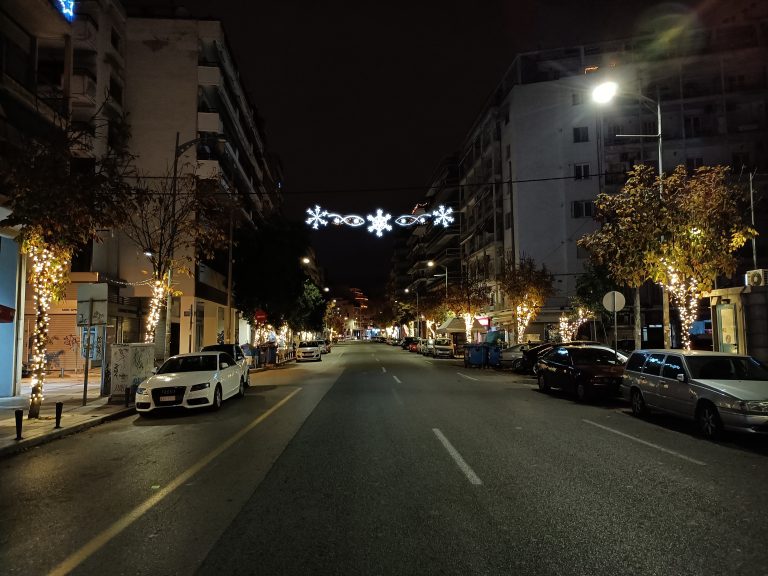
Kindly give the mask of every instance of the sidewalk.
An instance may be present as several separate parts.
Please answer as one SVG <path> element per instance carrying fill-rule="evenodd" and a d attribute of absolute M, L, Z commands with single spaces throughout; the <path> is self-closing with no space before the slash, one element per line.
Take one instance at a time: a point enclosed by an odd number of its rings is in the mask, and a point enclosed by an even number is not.
<path fill-rule="evenodd" d="M 124 402 L 109 404 L 109 397 L 100 397 L 100 369 L 89 370 L 87 404 L 83 407 L 83 373 L 65 374 L 64 377 L 47 376 L 44 391 L 44 398 L 39 419 L 28 419 L 30 388 L 30 379 L 26 378 L 21 381 L 21 395 L 7 398 L 0 398 L 0 458 L 6 457 L 57 438 L 72 434 L 107 421 L 135 414 L 133 406 L 126 408 Z M 22 430 L 22 440 L 16 440 L 15 409 L 23 409 Z M 62 401 L 63 406 L 60 429 L 55 429 L 55 404 Z"/>

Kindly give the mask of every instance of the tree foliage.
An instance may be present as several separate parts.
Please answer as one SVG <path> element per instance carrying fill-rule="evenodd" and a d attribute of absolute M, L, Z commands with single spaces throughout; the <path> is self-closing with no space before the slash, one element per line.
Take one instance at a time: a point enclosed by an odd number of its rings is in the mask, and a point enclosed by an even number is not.
<path fill-rule="evenodd" d="M 684 165 L 676 167 L 672 174 L 660 181 L 649 166 L 637 165 L 629 174 L 629 179 L 618 194 L 599 193 L 596 202 L 596 218 L 601 225 L 600 229 L 580 239 L 577 244 L 588 249 L 596 262 L 607 267 L 612 277 L 620 284 L 637 287 L 647 280 L 658 282 L 669 290 L 680 311 L 683 339 L 686 344 L 690 325 L 694 319 L 700 293 L 711 288 L 719 275 L 732 275 L 737 265 L 735 251 L 757 232 L 744 221 L 746 198 L 744 192 L 728 182 L 728 168 L 722 166 L 702 167 L 689 175 Z"/>
<path fill-rule="evenodd" d="M 518 262 L 514 254 L 509 253 L 505 255 L 502 261 L 502 271 L 499 277 L 499 286 L 506 296 L 516 317 L 515 330 L 516 341 L 521 343 L 526 327 L 536 315 L 548 297 L 554 294 L 554 277 L 544 265 L 537 267 L 535 261 L 529 256 L 521 256 Z"/>
<path fill-rule="evenodd" d="M 325 302 L 319 289 L 311 280 L 306 279 L 303 284 L 302 294 L 298 298 L 286 320 L 293 331 L 313 331 L 320 332 L 323 328 L 323 318 L 325 311 Z"/>

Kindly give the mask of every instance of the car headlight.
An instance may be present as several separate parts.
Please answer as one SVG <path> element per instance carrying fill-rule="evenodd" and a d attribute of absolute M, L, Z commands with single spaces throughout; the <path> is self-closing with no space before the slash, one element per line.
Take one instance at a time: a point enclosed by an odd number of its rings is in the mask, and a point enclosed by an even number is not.
<path fill-rule="evenodd" d="M 136 389 L 136 395 L 144 395 L 147 393 L 147 389 L 145 387 L 141 386 Z"/>
<path fill-rule="evenodd" d="M 744 406 L 745 411 L 755 413 L 768 414 L 768 401 L 749 401 L 740 403 Z"/>
<path fill-rule="evenodd" d="M 197 391 L 205 389 L 210 387 L 210 382 L 205 382 L 207 383 L 196 384 L 191 386 L 190 391 Z"/>

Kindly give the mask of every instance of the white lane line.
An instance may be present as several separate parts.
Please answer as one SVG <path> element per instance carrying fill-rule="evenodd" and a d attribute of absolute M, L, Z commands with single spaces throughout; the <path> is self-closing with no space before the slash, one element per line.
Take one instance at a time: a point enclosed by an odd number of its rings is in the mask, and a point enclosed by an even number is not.
<path fill-rule="evenodd" d="M 479 381 L 479 379 L 469 376 L 466 375 L 460 372 L 457 372 L 457 374 L 467 379 L 475 381 Z"/>
<path fill-rule="evenodd" d="M 614 429 L 589 420 L 583 419 L 584 422 L 639 443 L 677 457 L 692 463 L 703 466 L 707 464 L 706 463 L 689 457 L 677 452 L 647 441 L 635 437 Z"/>
<path fill-rule="evenodd" d="M 458 466 L 467 477 L 470 483 L 474 485 L 482 485 L 482 482 L 469 465 L 465 461 L 459 453 L 439 429 L 433 428 L 432 430 L 454 460 Z"/>
<path fill-rule="evenodd" d="M 402 399 L 399 394 L 395 388 L 391 388 L 392 392 L 395 399 L 398 404 L 402 406 L 404 403 Z"/>
<path fill-rule="evenodd" d="M 399 384 L 403 384 L 402 383 L 397 376 L 393 375 L 393 379 Z"/>
<path fill-rule="evenodd" d="M 117 520 L 109 527 L 95 536 L 78 550 L 74 552 L 49 572 L 49 576 L 65 576 L 69 574 L 111 540 L 116 537 L 178 488 L 186 483 L 250 431 L 260 424 L 283 406 L 302 389 L 297 388 L 222 444 L 199 460 L 163 487 L 155 490 L 150 497 Z"/>
<path fill-rule="evenodd" d="M 378 362 L 380 362 L 380 359 L 376 356 L 374 356 L 375 360 Z"/>
<path fill-rule="evenodd" d="M 386 373 L 387 372 L 386 368 L 382 366 L 381 369 L 382 369 L 382 373 Z"/>

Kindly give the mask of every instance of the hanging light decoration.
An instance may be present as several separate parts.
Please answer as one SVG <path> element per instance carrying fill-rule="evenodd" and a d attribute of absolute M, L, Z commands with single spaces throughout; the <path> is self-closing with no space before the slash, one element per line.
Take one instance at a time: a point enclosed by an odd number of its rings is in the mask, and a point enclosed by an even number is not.
<path fill-rule="evenodd" d="M 352 227 L 359 227 L 364 225 L 368 222 L 367 230 L 378 237 L 382 237 L 384 232 L 393 230 L 390 222 L 392 215 L 383 211 L 382 209 L 377 209 L 375 214 L 368 214 L 365 218 L 356 214 L 343 215 L 330 212 L 317 205 L 313 208 L 306 209 L 308 216 L 304 222 L 316 230 L 321 226 L 325 227 L 330 223 L 337 225 L 346 225 Z M 400 215 L 394 218 L 393 223 L 403 227 L 426 224 L 431 220 L 433 225 L 447 227 L 454 222 L 453 208 L 441 205 L 431 213 L 421 213 Z"/>

